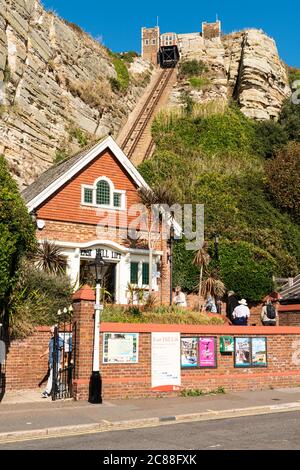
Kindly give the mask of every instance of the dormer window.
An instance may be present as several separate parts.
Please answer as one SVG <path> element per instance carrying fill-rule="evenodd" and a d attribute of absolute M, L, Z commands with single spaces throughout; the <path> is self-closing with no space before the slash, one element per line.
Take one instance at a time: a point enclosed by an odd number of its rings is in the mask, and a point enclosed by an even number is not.
<path fill-rule="evenodd" d="M 100 177 L 102 178 L 96 180 L 93 186 L 83 185 L 82 188 L 82 204 L 84 205 L 114 209 L 125 209 L 125 191 L 115 189 L 113 184 L 111 180 L 105 177 Z"/>

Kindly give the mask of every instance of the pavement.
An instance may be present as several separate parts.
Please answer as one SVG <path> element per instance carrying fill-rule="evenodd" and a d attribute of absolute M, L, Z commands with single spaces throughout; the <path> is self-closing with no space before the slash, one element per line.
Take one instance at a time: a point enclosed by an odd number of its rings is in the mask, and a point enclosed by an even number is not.
<path fill-rule="evenodd" d="M 270 390 L 239 392 L 192 397 L 152 398 L 105 401 L 100 405 L 93 405 L 86 402 L 76 402 L 69 400 L 53 402 L 49 399 L 41 400 L 39 391 L 30 391 L 7 393 L 0 405 L 0 443 L 4 443 L 66 436 L 81 435 L 103 432 L 161 426 L 181 423 L 203 421 L 287 412 L 300 411 L 300 387 Z"/>

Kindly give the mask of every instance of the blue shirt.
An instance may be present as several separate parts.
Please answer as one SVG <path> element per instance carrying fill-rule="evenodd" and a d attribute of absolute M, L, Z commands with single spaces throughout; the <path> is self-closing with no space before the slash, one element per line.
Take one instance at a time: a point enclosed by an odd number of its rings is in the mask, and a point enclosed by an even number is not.
<path fill-rule="evenodd" d="M 59 336 L 57 339 L 56 358 L 56 362 L 59 366 L 61 355 L 61 353 L 64 347 L 64 342 Z M 50 368 L 53 368 L 54 350 L 54 337 L 52 337 L 49 342 L 49 364 Z"/>

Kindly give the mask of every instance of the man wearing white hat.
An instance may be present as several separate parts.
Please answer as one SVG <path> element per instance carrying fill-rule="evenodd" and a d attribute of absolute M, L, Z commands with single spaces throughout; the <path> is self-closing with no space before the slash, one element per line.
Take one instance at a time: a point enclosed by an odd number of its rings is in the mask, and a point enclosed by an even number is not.
<path fill-rule="evenodd" d="M 248 321 L 250 317 L 250 311 L 247 305 L 247 301 L 244 299 L 242 299 L 238 302 L 239 304 L 234 310 L 232 314 L 233 322 L 234 325 L 239 325 L 243 326 L 247 325 Z"/>

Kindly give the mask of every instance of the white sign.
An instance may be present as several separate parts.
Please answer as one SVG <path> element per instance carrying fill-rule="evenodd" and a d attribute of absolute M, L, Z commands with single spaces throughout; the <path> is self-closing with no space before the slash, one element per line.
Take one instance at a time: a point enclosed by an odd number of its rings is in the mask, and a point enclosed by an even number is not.
<path fill-rule="evenodd" d="M 164 391 L 179 390 L 181 383 L 181 374 L 180 337 L 180 333 L 152 333 L 151 365 L 152 371 L 152 389 Z"/>

